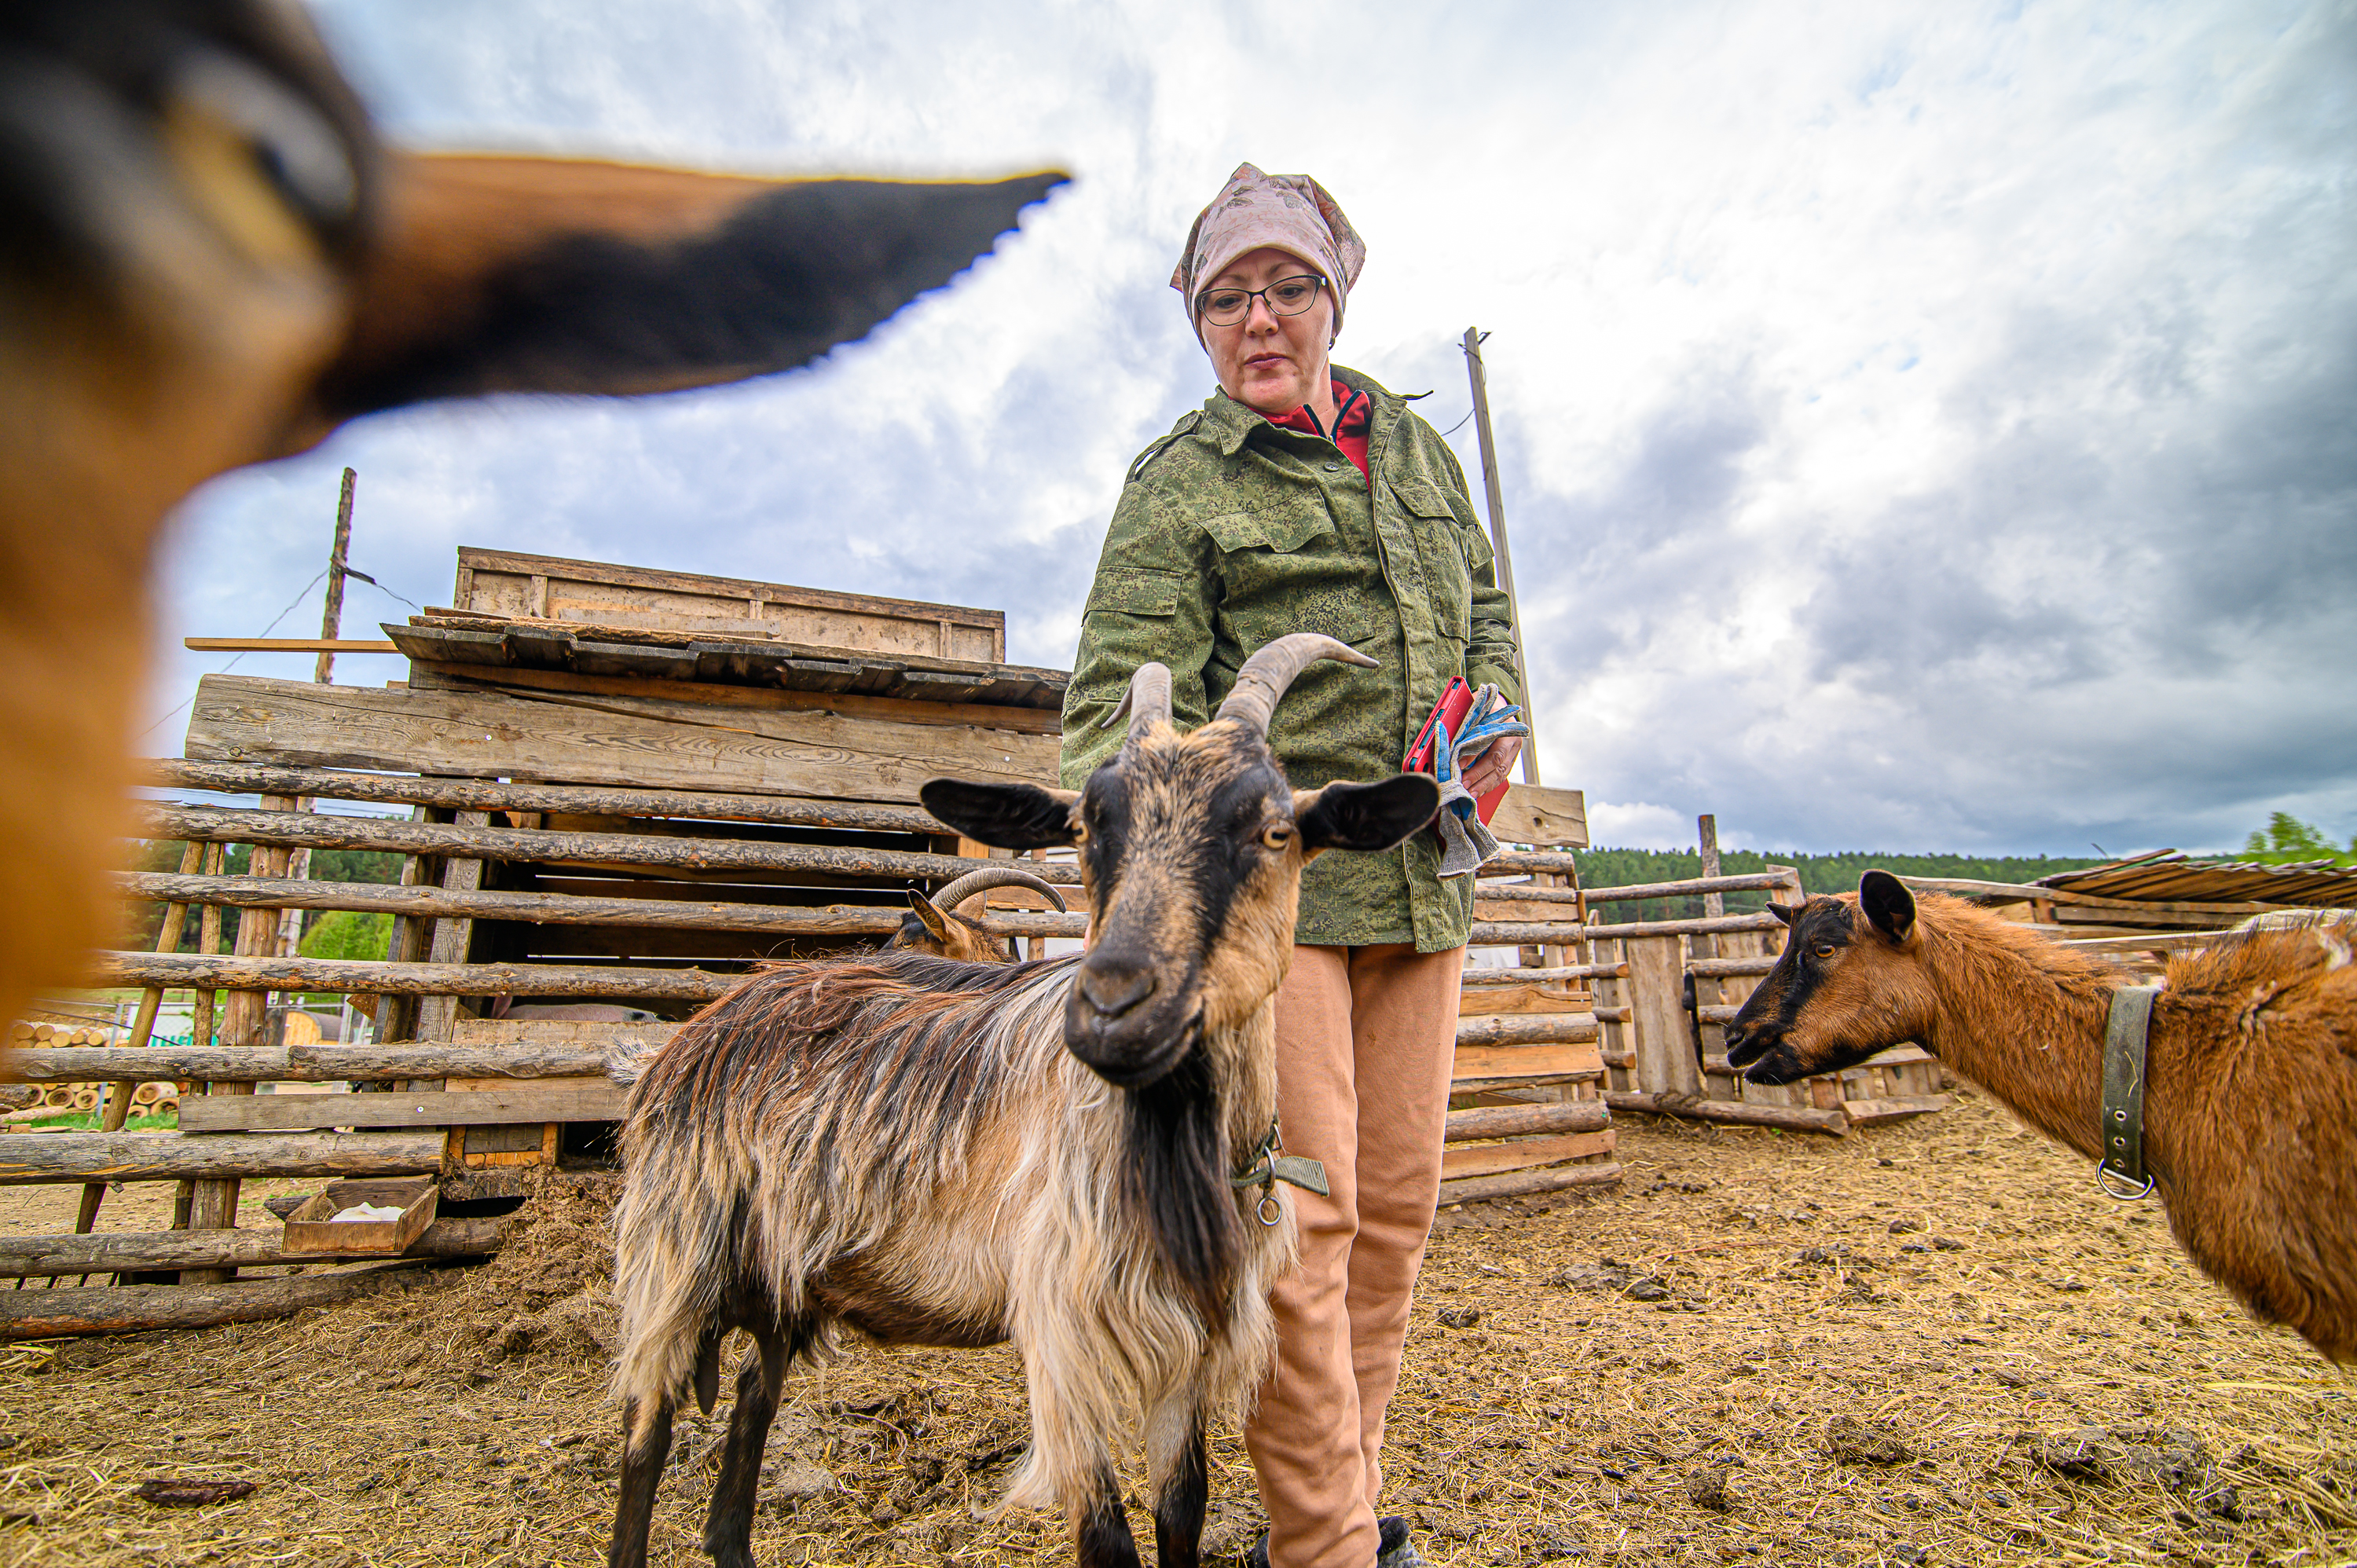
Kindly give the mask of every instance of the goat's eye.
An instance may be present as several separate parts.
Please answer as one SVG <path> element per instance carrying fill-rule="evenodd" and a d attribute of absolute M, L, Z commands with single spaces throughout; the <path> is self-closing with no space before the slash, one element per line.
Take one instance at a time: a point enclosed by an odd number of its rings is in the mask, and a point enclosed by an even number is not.
<path fill-rule="evenodd" d="M 1813 950 L 1815 956 L 1821 959 L 1831 957 L 1835 950 L 1835 945 L 1830 943 L 1820 943 L 1815 945 Z"/>
<path fill-rule="evenodd" d="M 1289 845 L 1294 836 L 1295 830 L 1289 823 L 1276 823 L 1265 828 L 1261 835 L 1261 843 L 1271 851 L 1282 851 Z"/>

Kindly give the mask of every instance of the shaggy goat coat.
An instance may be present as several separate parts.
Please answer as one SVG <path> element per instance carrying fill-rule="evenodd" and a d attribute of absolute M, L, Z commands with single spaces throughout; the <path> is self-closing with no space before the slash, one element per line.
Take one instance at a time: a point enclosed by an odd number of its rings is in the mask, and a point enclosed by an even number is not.
<path fill-rule="evenodd" d="M 1065 1049 L 1062 1020 L 1079 958 L 977 967 L 918 954 L 791 964 L 756 977 L 697 1017 L 651 1061 L 632 1090 L 622 1136 L 630 1182 L 619 1212 L 623 1350 L 614 1386 L 640 1410 L 715 1387 L 718 1342 L 745 1301 L 825 1343 L 840 1323 L 888 1342 L 974 1346 L 1012 1338 L 1025 1359 L 1035 1441 L 1006 1491 L 1007 1504 L 1070 1508 L 1092 1496 L 1102 1455 L 1123 1445 L 1132 1409 L 1146 1412 L 1150 1460 L 1242 1405 L 1273 1348 L 1266 1294 L 1292 1260 L 1292 1226 L 1242 1222 L 1227 1176 L 1266 1133 L 1275 1101 L 1268 1012 L 1233 1032 L 1206 1031 L 1167 1084 L 1129 1091 L 1109 1086 Z M 1193 1125 L 1193 1112 L 1225 1105 L 1225 1125 Z M 1223 1080 L 1224 1095 L 1202 1094 L 1204 1077 Z"/>

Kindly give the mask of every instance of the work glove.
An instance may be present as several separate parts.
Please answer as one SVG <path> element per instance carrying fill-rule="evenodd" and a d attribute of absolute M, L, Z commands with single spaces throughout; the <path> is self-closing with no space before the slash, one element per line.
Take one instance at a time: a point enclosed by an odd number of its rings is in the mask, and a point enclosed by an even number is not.
<path fill-rule="evenodd" d="M 1444 723 L 1438 725 L 1434 764 L 1440 789 L 1440 808 L 1435 825 L 1444 846 L 1437 874 L 1441 878 L 1473 875 L 1498 849 L 1498 841 L 1480 818 L 1477 801 L 1462 782 L 1466 768 L 1498 740 L 1508 736 L 1528 736 L 1529 727 L 1518 720 L 1519 706 L 1506 703 L 1499 688 L 1493 683 L 1480 686 L 1464 717 L 1459 733 L 1452 737 Z"/>

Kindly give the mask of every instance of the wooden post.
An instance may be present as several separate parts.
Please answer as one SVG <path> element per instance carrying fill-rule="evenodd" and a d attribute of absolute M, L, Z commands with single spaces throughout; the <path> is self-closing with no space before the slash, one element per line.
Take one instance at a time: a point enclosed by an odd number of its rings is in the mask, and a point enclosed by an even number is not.
<path fill-rule="evenodd" d="M 188 1228 L 199 1230 L 234 1229 L 242 1179 L 233 1177 L 199 1179 L 193 1184 L 188 1214 Z M 222 1006 L 221 1034 L 223 1046 L 250 1047 L 261 1045 L 269 993 L 258 991 L 232 991 Z M 243 957 L 274 954 L 277 944 L 277 910 L 241 910 L 234 952 Z M 257 845 L 252 848 L 251 874 L 268 876 L 285 875 L 287 851 Z M 235 1270 L 183 1270 L 181 1283 L 219 1283 L 235 1277 Z M 248 1081 L 209 1084 L 205 1092 L 224 1095 L 252 1095 L 255 1087 Z M 264 795 L 259 803 L 264 811 L 293 811 L 298 803 L 294 798 Z"/>
<path fill-rule="evenodd" d="M 1829 1089 L 1829 1082 L 1814 1079 L 1778 1086 L 1758 1084 L 1743 1078 L 1738 1080 L 1739 1091 L 1746 1103 L 1777 1106 L 1806 1107 L 1821 1110 L 1838 1109 L 1839 1095 L 1819 1092 Z M 1783 874 L 1790 879 L 1786 886 L 1770 891 L 1770 902 L 1793 908 L 1806 901 L 1796 867 L 1766 865 L 1768 872 Z M 1775 953 L 1781 932 L 1749 933 L 1753 940 L 1746 945 L 1765 956 Z"/>
<path fill-rule="evenodd" d="M 427 962 L 467 963 L 473 932 L 473 919 L 465 918 L 443 918 L 435 921 Z M 439 1042 L 451 1039 L 460 1000 L 456 996 L 439 995 L 425 997 L 419 1005 L 415 1037 L 422 1041 Z M 446 860 L 440 884 L 447 890 L 474 891 L 480 887 L 484 861 L 454 857 Z M 461 811 L 455 814 L 457 824 L 464 826 L 488 826 L 490 813 L 481 811 Z"/>
<path fill-rule="evenodd" d="M 300 908 L 289 908 L 280 911 L 274 951 L 279 957 L 298 957 L 302 934 L 303 912 Z M 288 853 L 285 875 L 289 880 L 307 880 L 311 858 L 310 846 L 300 846 Z M 308 799 L 298 799 L 294 806 L 296 811 L 310 811 L 315 802 Z M 284 1003 L 299 1003 L 299 999 L 283 993 L 279 1000 Z"/>
<path fill-rule="evenodd" d="M 322 631 L 323 641 L 339 639 L 356 481 L 356 471 L 348 467 L 343 470 L 328 575 Z M 334 652 L 323 649 L 316 663 L 315 682 L 323 684 L 331 683 Z"/>
<path fill-rule="evenodd" d="M 191 993 L 191 1045 L 199 1048 L 210 1047 L 214 1035 L 218 994 L 209 984 Z M 219 951 L 223 912 L 219 905 L 204 905 L 200 918 L 199 954 L 209 957 Z M 188 1229 L 193 1203 L 194 1183 L 185 1179 L 177 1185 L 171 1226 L 176 1230 Z M 223 872 L 227 845 L 214 842 L 206 846 L 203 874 L 217 876 Z"/>
<path fill-rule="evenodd" d="M 1461 342 L 1467 359 L 1499 584 L 1509 600 L 1523 668 L 1523 721 L 1531 728 L 1521 758 L 1523 779 L 1535 786 L 1541 782 L 1534 700 L 1525 630 L 1515 589 L 1486 382 L 1486 372 L 1479 346 L 1488 336 L 1469 326 Z"/>
<path fill-rule="evenodd" d="M 1621 946 L 1630 972 L 1626 985 L 1634 1058 L 1633 1079 L 1641 1090 L 1700 1095 L 1702 1084 L 1685 1014 L 1681 1003 L 1683 967 L 1680 936 L 1670 935 L 1623 940 Z"/>
<path fill-rule="evenodd" d="M 114 1081 L 109 1085 L 99 1131 L 110 1133 L 120 1131 L 128 1119 L 138 1079 Z M 160 986 L 145 988 L 125 1042 L 132 1049 L 148 1045 L 164 993 Z M 159 952 L 176 952 L 183 934 L 188 905 L 174 903 L 166 904 L 155 950 Z M 103 1181 L 84 1184 L 75 1229 L 77 1233 L 90 1233 L 107 1187 Z M 185 846 L 180 870 L 185 875 L 197 871 L 203 862 L 207 846 L 193 842 Z"/>
<path fill-rule="evenodd" d="M 391 995 L 379 997 L 372 1020 L 374 1039 L 380 1043 L 414 1039 L 420 998 Z M 401 914 L 393 918 L 387 956 L 391 961 L 414 962 L 423 958 L 435 923 L 429 918 Z M 405 857 L 398 885 L 414 887 L 438 884 L 440 858 L 412 854 Z M 412 821 L 446 822 L 451 812 L 420 804 L 413 809 Z"/>
<path fill-rule="evenodd" d="M 1723 875 L 1714 814 L 1706 813 L 1697 817 L 1700 873 L 1705 879 Z M 1695 1030 L 1704 1060 L 1724 1057 L 1723 1026 L 1696 1024 Z M 1714 959 L 1734 950 L 1723 947 L 1713 934 L 1696 934 L 1689 940 L 1690 958 Z M 1719 980 L 1696 976 L 1694 981 L 1697 1007 L 1722 1003 L 1726 993 Z M 1730 1100 L 1738 1098 L 1731 1075 L 1721 1081 L 1718 1075 L 1705 1074 L 1709 1098 Z M 1704 893 L 1705 918 L 1720 918 L 1726 914 L 1724 895 L 1715 890 Z"/>

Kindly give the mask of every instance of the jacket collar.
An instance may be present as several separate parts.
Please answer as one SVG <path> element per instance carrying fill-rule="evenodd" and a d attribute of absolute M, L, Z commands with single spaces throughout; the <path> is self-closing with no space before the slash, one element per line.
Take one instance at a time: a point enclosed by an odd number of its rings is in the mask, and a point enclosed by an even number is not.
<path fill-rule="evenodd" d="M 1232 458 L 1255 431 L 1276 432 L 1278 428 L 1260 414 L 1229 397 L 1223 390 L 1216 390 L 1203 405 L 1203 417 L 1196 434 L 1212 443 L 1223 457 Z M 1406 401 L 1381 386 L 1371 377 L 1340 365 L 1329 365 L 1329 375 L 1354 390 L 1368 393 L 1373 404 L 1369 432 L 1371 465 L 1379 455 Z M 1319 439 L 1286 431 L 1278 439 Z"/>

